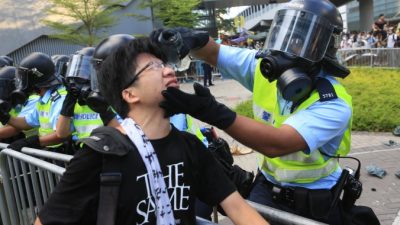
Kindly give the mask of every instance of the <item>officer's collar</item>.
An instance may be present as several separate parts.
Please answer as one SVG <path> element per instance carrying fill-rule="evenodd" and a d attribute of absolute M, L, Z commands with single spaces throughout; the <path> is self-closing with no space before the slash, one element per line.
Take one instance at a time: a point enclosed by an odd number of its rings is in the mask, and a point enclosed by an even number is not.
<path fill-rule="evenodd" d="M 43 104 L 49 103 L 48 102 L 51 98 L 52 97 L 52 93 L 58 89 L 58 88 L 62 86 L 55 86 L 57 87 L 52 87 L 47 90 L 46 90 L 45 94 L 41 97 L 40 102 Z"/>

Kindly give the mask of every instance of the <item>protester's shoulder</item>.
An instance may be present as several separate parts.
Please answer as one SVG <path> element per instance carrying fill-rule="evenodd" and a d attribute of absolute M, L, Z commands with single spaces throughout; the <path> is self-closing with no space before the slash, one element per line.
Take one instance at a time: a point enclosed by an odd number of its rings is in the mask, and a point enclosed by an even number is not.
<path fill-rule="evenodd" d="M 106 126 L 94 129 L 89 137 L 81 139 L 78 143 L 82 143 L 87 146 L 91 149 L 95 151 L 103 154 L 112 155 L 123 156 L 128 153 L 130 149 L 134 147 L 131 142 L 127 139 L 125 135 L 115 128 Z"/>

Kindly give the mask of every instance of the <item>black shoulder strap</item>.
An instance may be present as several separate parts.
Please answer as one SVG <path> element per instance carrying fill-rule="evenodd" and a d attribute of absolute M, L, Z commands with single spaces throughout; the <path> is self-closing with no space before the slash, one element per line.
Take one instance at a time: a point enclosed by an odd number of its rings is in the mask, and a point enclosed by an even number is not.
<path fill-rule="evenodd" d="M 87 145 L 96 151 L 102 153 L 103 157 L 102 170 L 100 176 L 100 186 L 99 201 L 97 215 L 97 225 L 114 225 L 115 223 L 120 186 L 122 178 L 120 163 L 121 158 L 128 154 L 131 145 L 127 142 L 125 137 L 116 129 L 109 127 L 101 127 L 94 130 L 89 138 L 82 139 L 81 142 Z"/>
<path fill-rule="evenodd" d="M 102 171 L 100 175 L 100 183 L 99 202 L 97 214 L 97 225 L 114 225 L 115 223 L 119 193 L 120 186 L 122 178 L 121 168 L 119 162 L 120 157 L 116 156 L 107 155 L 103 155 L 103 162 Z"/>
<path fill-rule="evenodd" d="M 328 101 L 338 98 L 338 97 L 334 88 L 331 82 L 325 78 L 319 78 L 316 82 L 316 88 L 318 92 L 320 97 L 319 101 L 321 102 Z"/>

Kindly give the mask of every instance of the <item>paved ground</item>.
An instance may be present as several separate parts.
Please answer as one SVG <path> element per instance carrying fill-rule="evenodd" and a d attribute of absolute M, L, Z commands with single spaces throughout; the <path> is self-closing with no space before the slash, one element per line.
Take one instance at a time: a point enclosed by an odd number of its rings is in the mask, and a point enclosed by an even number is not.
<path fill-rule="evenodd" d="M 396 137 L 389 133 L 354 132 L 352 135 L 352 150 L 350 155 L 357 157 L 362 162 L 361 179 L 363 183 L 363 192 L 361 197 L 356 203 L 360 205 L 366 205 L 372 207 L 377 215 L 382 225 L 400 225 L 400 179 L 395 176 L 395 173 L 400 170 L 400 137 Z M 210 87 L 211 92 L 215 96 L 217 100 L 231 107 L 233 107 L 241 102 L 251 98 L 252 94 L 235 81 L 231 80 L 215 80 L 215 86 Z M 235 156 L 235 163 L 248 170 L 256 170 L 255 152 L 245 155 Z M 382 179 L 368 175 L 365 167 L 369 165 L 373 165 L 378 166 L 386 170 L 387 175 Z M 222 136 L 234 147 L 244 148 L 221 131 L 217 133 Z M 349 166 L 356 169 L 355 164 L 352 160 L 345 160 L 339 162 L 344 166 Z M 188 91 L 192 91 L 192 83 L 186 83 L 181 85 L 182 90 Z M 222 218 L 221 224 L 231 224 L 226 219 Z M 395 143 L 390 144 L 391 140 Z"/>

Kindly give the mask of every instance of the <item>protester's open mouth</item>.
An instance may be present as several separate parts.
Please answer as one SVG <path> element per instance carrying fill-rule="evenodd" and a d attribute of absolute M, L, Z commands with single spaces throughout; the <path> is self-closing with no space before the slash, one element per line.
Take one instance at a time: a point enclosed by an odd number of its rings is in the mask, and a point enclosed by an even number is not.
<path fill-rule="evenodd" d="M 166 87 L 175 87 L 179 88 L 179 84 L 177 80 L 175 79 L 173 80 L 172 80 L 168 82 L 167 81 Z"/>

